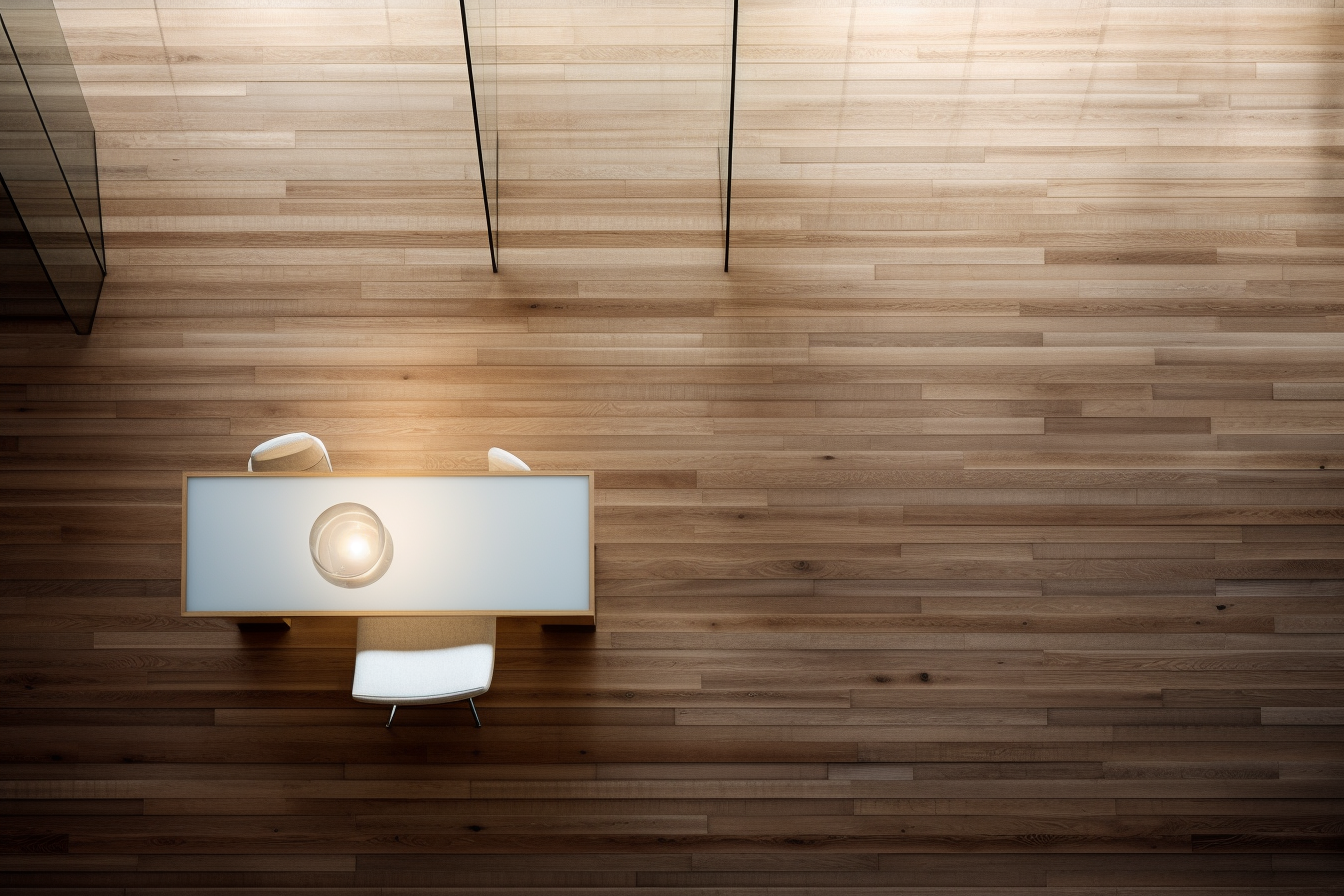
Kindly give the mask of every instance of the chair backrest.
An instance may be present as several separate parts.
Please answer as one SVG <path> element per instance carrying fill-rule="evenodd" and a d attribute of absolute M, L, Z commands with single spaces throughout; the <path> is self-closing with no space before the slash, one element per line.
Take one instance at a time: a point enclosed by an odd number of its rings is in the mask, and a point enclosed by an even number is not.
<path fill-rule="evenodd" d="M 253 449 L 248 462 L 248 472 L 308 472 L 333 471 L 325 446 L 320 439 L 304 432 L 283 435 L 264 442 Z"/>
<path fill-rule="evenodd" d="M 359 617 L 357 628 L 357 653 L 369 650 L 394 651 L 410 651 L 435 650 L 472 644 L 484 644 L 493 647 L 496 642 L 496 618 L 488 616 L 463 616 L 395 617 Z"/>
<path fill-rule="evenodd" d="M 530 471 L 530 467 L 516 456 L 498 447 L 491 447 L 488 453 L 488 469 L 493 472 L 525 472 Z"/>

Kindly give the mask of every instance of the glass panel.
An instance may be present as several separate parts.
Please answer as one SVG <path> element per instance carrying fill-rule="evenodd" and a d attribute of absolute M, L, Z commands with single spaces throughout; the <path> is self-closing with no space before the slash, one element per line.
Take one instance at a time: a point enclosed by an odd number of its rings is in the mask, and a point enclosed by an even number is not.
<path fill-rule="evenodd" d="M 2 180 L 0 180 L 0 318 L 63 318 L 64 312 Z"/>
<path fill-rule="evenodd" d="M 90 332 L 104 276 L 103 243 L 97 181 L 97 166 L 92 125 L 51 0 L 0 0 L 0 20 L 5 36 L 0 43 L 0 169 L 11 200 L 70 321 L 78 333 Z"/>
<path fill-rule="evenodd" d="M 105 267 L 98 188 L 96 152 L 93 125 L 57 15 L 50 0 L 0 0 L 5 25 L 31 94 L 44 124 L 99 261 Z"/>
<path fill-rule="evenodd" d="M 478 154 L 478 159 L 493 270 L 498 271 L 499 221 L 499 112 L 497 25 L 496 0 L 459 0 L 461 11 Z"/>

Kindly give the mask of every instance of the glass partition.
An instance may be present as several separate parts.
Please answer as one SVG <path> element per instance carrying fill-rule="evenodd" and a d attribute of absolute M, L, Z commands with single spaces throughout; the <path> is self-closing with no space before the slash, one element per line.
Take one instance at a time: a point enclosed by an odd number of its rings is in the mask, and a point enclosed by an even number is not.
<path fill-rule="evenodd" d="M 718 149 L 721 213 L 724 238 L 724 272 L 728 271 L 731 240 L 731 214 L 734 123 L 736 101 L 739 0 L 726 0 L 725 49 L 723 83 L 726 94 L 726 121 L 721 135 Z"/>
<path fill-rule="evenodd" d="M 529 122 L 527 135 L 520 135 L 531 158 L 544 151 L 545 139 L 553 136 L 556 153 L 563 152 L 572 162 L 548 167 L 573 167 L 572 159 L 600 159 L 596 168 L 613 167 L 612 155 L 621 149 L 639 149 L 633 157 L 649 160 L 647 138 L 637 137 L 638 129 L 618 119 L 628 109 L 637 122 L 642 98 L 650 109 L 661 108 L 677 113 L 696 108 L 695 124 L 671 140 L 679 147 L 693 146 L 697 165 L 696 178 L 717 176 L 724 271 L 729 267 L 739 0 L 714 0 L 690 12 L 680 3 L 651 4 L 654 21 L 693 21 L 697 44 L 693 62 L 659 64 L 667 83 L 653 94 L 638 82 L 649 79 L 649 65 L 642 70 L 616 51 L 623 27 L 638 24 L 626 4 L 613 3 L 611 35 L 596 28 L 590 51 L 566 64 L 558 84 L 504 84 L 500 39 L 509 28 L 552 27 L 555 12 L 528 2 L 501 9 L 498 0 L 459 0 L 475 131 L 478 162 L 492 264 L 498 272 L 503 245 L 501 171 L 502 137 L 503 111 Z M 573 121 L 595 122 L 601 103 L 611 103 L 609 120 L 601 124 L 573 125 Z M 621 66 L 628 67 L 637 83 L 627 86 L 611 76 Z M 550 123 L 540 123 L 549 116 L 523 115 L 523 109 L 538 109 L 543 102 L 551 103 Z M 605 187 L 600 174 L 590 180 L 598 196 Z M 680 166 L 685 162 L 649 161 L 650 166 Z M 586 21 L 597 9 L 585 9 L 577 21 Z M 574 103 L 563 116 L 554 104 Z M 509 46 L 506 51 L 524 53 L 535 48 Z M 571 217 L 588 215 L 581 207 Z M 532 179 L 556 176 L 532 173 Z M 680 89 L 688 95 L 673 98 Z"/>
<path fill-rule="evenodd" d="M 0 0 L 0 23 L 4 39 L 0 43 L 0 175 L 6 187 L 6 197 L 64 313 L 78 334 L 90 332 L 105 273 L 104 251 L 93 127 L 51 0 Z"/>
<path fill-rule="evenodd" d="M 29 236 L 4 184 L 0 178 L 0 316 L 7 319 L 20 318 L 59 318 L 65 315 Z"/>
<path fill-rule="evenodd" d="M 477 154 L 487 226 L 487 233 L 493 270 L 498 273 L 499 231 L 499 112 L 497 18 L 496 0 L 459 0 L 461 12 L 468 74 L 472 100 L 473 120 L 476 136 Z"/>

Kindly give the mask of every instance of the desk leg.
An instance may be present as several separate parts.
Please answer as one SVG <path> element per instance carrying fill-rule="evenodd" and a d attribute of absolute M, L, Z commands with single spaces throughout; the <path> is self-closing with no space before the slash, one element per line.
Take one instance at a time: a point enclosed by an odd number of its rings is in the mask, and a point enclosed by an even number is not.
<path fill-rule="evenodd" d="M 279 633 L 288 632 L 291 627 L 289 617 L 259 617 L 261 618 L 243 619 L 237 620 L 238 630 L 242 633 Z"/>
<path fill-rule="evenodd" d="M 591 614 L 571 617 L 549 617 L 541 626 L 543 632 L 554 633 L 595 633 L 595 618 Z"/>

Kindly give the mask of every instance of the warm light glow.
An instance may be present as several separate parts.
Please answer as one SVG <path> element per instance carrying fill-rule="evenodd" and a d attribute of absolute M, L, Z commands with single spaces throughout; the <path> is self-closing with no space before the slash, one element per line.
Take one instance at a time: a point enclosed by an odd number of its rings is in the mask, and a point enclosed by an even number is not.
<path fill-rule="evenodd" d="M 310 549 L 313 561 L 319 573 L 331 583 L 343 587 L 361 587 L 377 580 L 386 570 L 391 561 L 391 538 L 374 512 L 361 504 L 345 503 L 328 508 L 317 520 L 310 533 Z"/>
<path fill-rule="evenodd" d="M 369 570 L 378 559 L 373 553 L 373 546 L 379 539 L 380 535 L 372 519 L 353 511 L 339 517 L 329 523 L 330 570 L 338 576 L 349 577 L 361 575 Z M 323 552 L 319 546 L 319 555 Z"/>

